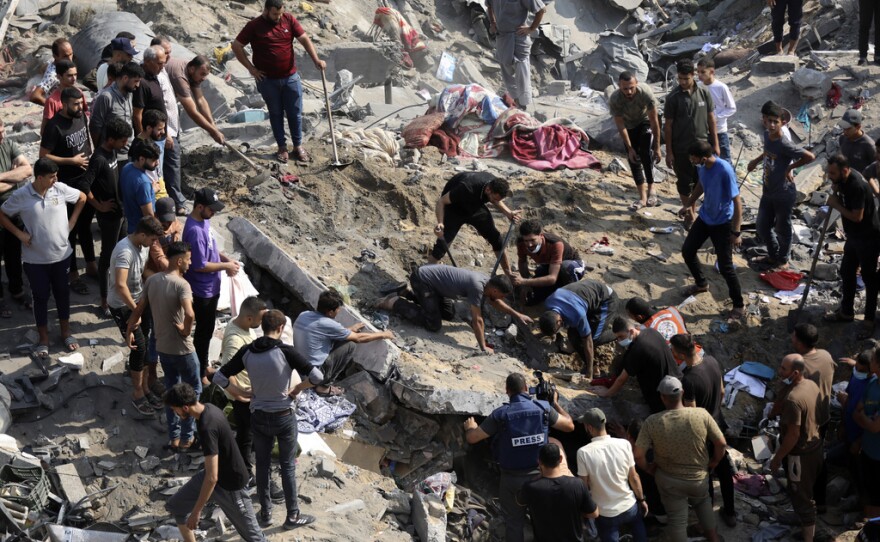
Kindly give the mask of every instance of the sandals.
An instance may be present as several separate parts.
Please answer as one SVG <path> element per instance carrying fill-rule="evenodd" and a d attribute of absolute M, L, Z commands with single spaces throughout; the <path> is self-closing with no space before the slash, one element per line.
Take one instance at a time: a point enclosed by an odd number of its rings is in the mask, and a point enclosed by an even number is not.
<path fill-rule="evenodd" d="M 284 529 L 291 530 L 300 527 L 308 525 L 315 522 L 316 518 L 313 516 L 299 512 L 296 515 L 287 517 L 287 518 L 283 524 Z"/>
<path fill-rule="evenodd" d="M 839 310 L 840 309 L 826 313 L 823 317 L 824 322 L 836 323 L 845 323 L 854 321 L 854 315 L 845 315 Z"/>
<path fill-rule="evenodd" d="M 699 286 L 695 284 L 686 287 L 681 290 L 681 294 L 686 297 L 698 295 L 709 291 L 708 286 Z"/>
<path fill-rule="evenodd" d="M 149 391 L 145 396 L 146 400 L 150 407 L 157 410 L 163 408 L 164 404 L 161 398 Z"/>
<path fill-rule="evenodd" d="M 775 259 L 769 256 L 763 255 L 761 256 L 756 256 L 748 260 L 749 265 L 755 265 L 766 266 L 772 268 L 776 266 L 781 265 Z"/>
<path fill-rule="evenodd" d="M 156 411 L 153 408 L 149 403 L 146 397 L 142 397 L 139 399 L 134 399 L 131 401 L 132 405 L 138 413 L 143 415 L 148 416 L 154 415 Z"/>
<path fill-rule="evenodd" d="M 637 201 L 633 201 L 628 207 L 628 210 L 634 212 L 646 206 L 646 205 L 641 202 L 640 200 L 635 200 Z"/>
<path fill-rule="evenodd" d="M 322 397 L 332 397 L 341 395 L 344 393 L 344 389 L 340 387 L 334 386 L 327 386 L 326 391 L 322 392 L 318 391 L 316 387 L 315 390 L 316 394 Z"/>
<path fill-rule="evenodd" d="M 11 309 L 5 300 L 6 299 L 0 299 L 0 318 L 11 318 L 13 314 Z"/>
<path fill-rule="evenodd" d="M 89 288 L 81 278 L 77 278 L 69 283 L 70 289 L 76 293 L 82 295 L 89 295 Z"/>
<path fill-rule="evenodd" d="M 80 346 L 77 339 L 71 335 L 64 338 L 63 341 L 65 347 L 68 351 L 72 352 L 80 348 Z"/>
<path fill-rule="evenodd" d="M 310 154 L 302 147 L 295 147 L 293 151 L 293 156 L 296 161 L 301 162 L 310 162 L 311 158 Z"/>
<path fill-rule="evenodd" d="M 660 205 L 660 202 L 658 197 L 654 196 L 649 196 L 647 200 L 647 206 L 650 207 L 655 207 Z"/>
<path fill-rule="evenodd" d="M 728 315 L 728 321 L 739 321 L 743 319 L 745 312 L 743 307 L 734 307 Z"/>
<path fill-rule="evenodd" d="M 32 353 L 38 358 L 44 360 L 49 358 L 49 352 L 48 345 L 42 344 L 37 344 Z"/>
<path fill-rule="evenodd" d="M 277 161 L 283 164 L 287 164 L 289 159 L 289 155 L 287 150 L 285 149 L 279 149 L 275 156 Z"/>

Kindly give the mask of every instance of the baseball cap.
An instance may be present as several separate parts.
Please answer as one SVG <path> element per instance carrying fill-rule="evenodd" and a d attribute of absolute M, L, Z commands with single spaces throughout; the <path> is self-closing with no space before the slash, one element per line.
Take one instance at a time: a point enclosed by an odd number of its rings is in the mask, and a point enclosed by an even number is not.
<path fill-rule="evenodd" d="M 174 201 L 169 197 L 165 197 L 157 200 L 155 206 L 155 213 L 158 220 L 162 222 L 171 222 L 176 220 L 175 207 Z"/>
<path fill-rule="evenodd" d="M 862 125 L 862 115 L 861 111 L 854 109 L 848 109 L 843 115 L 839 123 L 840 126 L 845 129 L 852 127 L 854 125 Z"/>
<path fill-rule="evenodd" d="M 658 392 L 662 395 L 677 395 L 681 393 L 683 388 L 681 381 L 677 378 L 668 374 L 661 381 L 657 389 Z"/>
<path fill-rule="evenodd" d="M 111 50 L 117 50 L 122 51 L 131 56 L 135 56 L 140 53 L 131 45 L 131 41 L 127 38 L 114 38 L 111 42 Z"/>
<path fill-rule="evenodd" d="M 195 191 L 194 200 L 194 204 L 197 205 L 201 204 L 209 208 L 215 212 L 220 212 L 225 208 L 225 204 L 219 200 L 217 193 L 213 189 L 205 187 Z"/>
<path fill-rule="evenodd" d="M 606 417 L 603 411 L 598 408 L 591 408 L 584 413 L 578 420 L 578 422 L 594 427 L 602 427 L 606 422 Z"/>

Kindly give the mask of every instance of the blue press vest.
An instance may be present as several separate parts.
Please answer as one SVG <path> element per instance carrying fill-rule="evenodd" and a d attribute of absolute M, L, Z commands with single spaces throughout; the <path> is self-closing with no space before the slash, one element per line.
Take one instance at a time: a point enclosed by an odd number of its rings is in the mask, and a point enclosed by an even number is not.
<path fill-rule="evenodd" d="M 545 401 L 534 400 L 525 392 L 511 398 L 510 402 L 500 409 L 498 413 L 501 429 L 495 437 L 493 444 L 495 456 L 501 468 L 505 470 L 524 470 L 537 468 L 539 450 L 547 442 L 549 430 L 549 419 L 548 410 L 552 407 Z"/>

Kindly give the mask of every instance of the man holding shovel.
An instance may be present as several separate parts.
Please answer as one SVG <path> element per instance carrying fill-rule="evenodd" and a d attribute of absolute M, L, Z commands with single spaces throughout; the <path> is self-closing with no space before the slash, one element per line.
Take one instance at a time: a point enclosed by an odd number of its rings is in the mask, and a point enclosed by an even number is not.
<path fill-rule="evenodd" d="M 312 42 L 299 23 L 291 14 L 285 13 L 282 0 L 265 0 L 262 14 L 248 23 L 232 43 L 232 49 L 239 62 L 253 75 L 258 89 L 267 105 L 272 131 L 278 145 L 277 160 L 285 164 L 289 158 L 284 129 L 284 119 L 286 114 L 293 143 L 293 156 L 298 161 L 310 161 L 310 156 L 301 145 L 302 87 L 300 76 L 297 71 L 292 45 L 294 39 L 300 42 L 319 71 L 323 71 L 327 64 L 320 59 Z M 253 50 L 253 63 L 247 58 L 244 48 L 249 43 Z"/>
<path fill-rule="evenodd" d="M 828 160 L 827 174 L 832 183 L 833 194 L 829 196 L 827 204 L 831 209 L 840 212 L 846 238 L 843 257 L 840 267 L 840 274 L 842 282 L 842 297 L 840 306 L 837 310 L 825 315 L 825 320 L 833 322 L 848 322 L 854 320 L 854 301 L 856 290 L 856 276 L 860 266 L 865 288 L 864 334 L 873 333 L 878 293 L 877 264 L 880 253 L 880 218 L 874 204 L 870 187 L 861 174 L 851 168 L 848 159 L 839 153 Z"/>

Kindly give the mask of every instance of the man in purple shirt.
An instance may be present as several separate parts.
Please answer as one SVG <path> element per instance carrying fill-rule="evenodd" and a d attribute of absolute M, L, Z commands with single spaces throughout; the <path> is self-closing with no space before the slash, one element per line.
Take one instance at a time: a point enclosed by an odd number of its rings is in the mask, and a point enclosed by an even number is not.
<path fill-rule="evenodd" d="M 239 272 L 240 264 L 219 251 L 216 240 L 210 226 L 210 219 L 225 207 L 214 190 L 206 187 L 195 192 L 193 209 L 185 223 L 182 240 L 191 246 L 191 266 L 184 276 L 191 286 L 193 294 L 193 307 L 195 315 L 194 347 L 199 361 L 201 377 L 204 385 L 208 385 L 208 353 L 210 341 L 215 325 L 215 315 L 220 293 L 221 278 L 220 273 L 225 271 L 229 276 L 234 276 Z"/>

